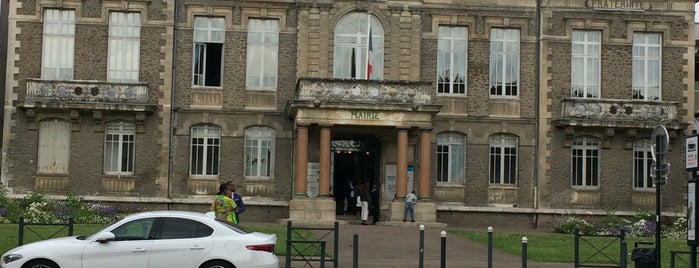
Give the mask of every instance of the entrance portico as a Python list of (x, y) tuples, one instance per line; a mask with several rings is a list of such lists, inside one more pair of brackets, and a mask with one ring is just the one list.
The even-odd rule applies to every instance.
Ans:
[[(431, 162), (430, 153), (432, 118), (439, 110), (441, 106), (432, 104), (428, 84), (419, 82), (397, 82), (364, 80), (300, 79), (297, 85), (297, 97), (287, 103), (286, 113), (295, 123), (294, 195), (289, 204), (289, 219), (296, 221), (335, 221), (336, 207), (331, 194), (331, 156), (333, 131), (340, 130), (344, 135), (363, 132), (378, 134), (384, 142), (381, 146), (388, 148), (379, 160), (381, 165), (395, 164), (395, 199), (391, 202), (382, 201), (383, 215), (382, 220), (399, 221), (403, 220), (404, 201), (408, 188), (408, 180), (409, 158), (418, 176), (417, 185), (418, 193), (421, 203), (416, 209), (416, 220), (424, 222), (436, 222), (436, 206), (430, 199), (430, 170)], [(317, 174), (318, 182), (317, 197), (308, 197), (309, 162), (318, 163)], [(386, 185), (386, 171), (381, 167), (379, 184)], [(416, 143), (412, 148), (409, 140), (411, 136)], [(386, 193), (386, 187), (381, 188), (382, 193)]]

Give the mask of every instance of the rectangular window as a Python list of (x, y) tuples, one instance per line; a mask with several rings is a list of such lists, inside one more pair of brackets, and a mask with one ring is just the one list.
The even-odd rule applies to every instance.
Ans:
[(105, 139), (104, 172), (105, 174), (122, 175), (132, 175), (134, 170), (135, 135), (135, 125), (129, 122), (119, 121), (106, 124)]
[(194, 175), (215, 176), (219, 174), (220, 148), (220, 139), (221, 131), (219, 127), (207, 125), (202, 126), (196, 126), (191, 128), (191, 144), (190, 167), (190, 174)]
[(252, 127), (245, 130), (245, 176), (250, 177), (271, 178), (273, 170), (274, 154), (274, 132), (271, 128), (263, 127)]
[(137, 82), (139, 78), (140, 44), (140, 31), (141, 21), (139, 13), (111, 12), (109, 26), (109, 48), (108, 65), (108, 81), (119, 82)]
[(633, 178), (634, 188), (654, 188), (653, 180), (650, 175), (651, 175), (651, 168), (653, 164), (652, 154), (650, 146), (651, 146), (651, 141), (648, 139), (643, 139), (634, 141), (633, 148)]
[(489, 85), (491, 97), (518, 97), (519, 69), (519, 53), (520, 31), (517, 29), (502, 29), (494, 28), (491, 30), (490, 51), (490, 81)]
[(518, 141), (516, 136), (512, 135), (496, 135), (490, 138), (490, 184), (517, 184), (517, 145)]
[(74, 50), (75, 28), (75, 10), (70, 10), (45, 9), (45, 11), (42, 47), (42, 71), (41, 75), (42, 79), (53, 80), (72, 80), (74, 68)]
[(463, 183), (465, 178), (465, 157), (464, 136), (459, 134), (439, 134), (437, 138), (437, 182)]
[(632, 79), (633, 83), (632, 87), (632, 98), (640, 100), (661, 100), (661, 35), (656, 33), (633, 33), (633, 58), (632, 69), (633, 67)]
[(221, 81), (223, 66), (223, 45), (225, 41), (225, 23), (224, 18), (195, 17), (194, 22), (194, 42), (193, 65), (193, 85), (200, 86), (211, 86), (216, 87), (221, 86)]
[(53, 119), (40, 122), (39, 127), (38, 158), (37, 165), (38, 173), (47, 174), (68, 174), (69, 170), (69, 165), (70, 133), (71, 135), (70, 123), (67, 121), (57, 119)]
[(586, 137), (578, 138), (573, 140), (571, 148), (572, 169), (572, 186), (599, 186), (600, 168), (600, 157), (599, 140), (594, 138)]
[(276, 89), (277, 83), (278, 57), (279, 35), (279, 24), (278, 20), (269, 20), (251, 19), (248, 24), (247, 55), (246, 74), (246, 84), (248, 89)]
[(571, 96), (577, 98), (600, 98), (600, 93), (601, 37), (601, 32), (597, 31), (573, 31), (572, 35), (571, 64)]
[(467, 77), (468, 33), (468, 27), (458, 27), (440, 26), (438, 34), (437, 76), (437, 93), (446, 94), (466, 94)]

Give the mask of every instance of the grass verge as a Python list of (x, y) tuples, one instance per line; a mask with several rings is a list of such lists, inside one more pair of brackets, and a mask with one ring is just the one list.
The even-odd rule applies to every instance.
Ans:
[[(493, 248), (509, 253), (521, 256), (522, 248), (521, 237), (527, 237), (527, 259), (539, 262), (575, 263), (575, 240), (574, 235), (553, 233), (493, 233)], [(579, 262), (586, 264), (608, 264), (620, 262), (621, 244), (620, 240), (608, 237), (585, 237), (579, 241)], [(662, 267), (670, 267), (671, 251), (690, 251), (685, 240), (662, 239), (661, 244), (662, 253), (661, 258)], [(451, 230), (451, 233), (484, 245), (488, 245), (488, 233), (479, 231)], [(631, 255), (635, 242), (655, 242), (654, 238), (626, 238), (627, 250), (627, 264), (630, 266), (634, 264)], [(676, 257), (677, 266), (689, 262), (689, 255), (683, 254), (678, 256), (681, 260)], [(639, 247), (654, 247), (646, 245), (639, 245)]]

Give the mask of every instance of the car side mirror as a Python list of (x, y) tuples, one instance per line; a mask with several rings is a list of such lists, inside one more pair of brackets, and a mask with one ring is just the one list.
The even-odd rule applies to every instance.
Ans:
[(95, 241), (100, 243), (104, 243), (115, 240), (115, 234), (110, 232), (101, 232), (97, 234), (95, 238)]

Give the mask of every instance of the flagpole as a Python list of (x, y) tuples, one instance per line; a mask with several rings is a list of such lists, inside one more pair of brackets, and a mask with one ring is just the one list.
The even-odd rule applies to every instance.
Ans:
[(367, 22), (368, 20), (367, 27), (367, 31), (368, 35), (367, 42), (366, 64), (365, 68), (365, 79), (368, 80), (369, 78), (368, 67), (370, 64), (369, 59), (370, 61), (369, 53), (370, 55), (370, 49), (371, 31), (371, 13), (368, 13)]

